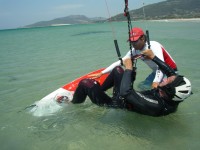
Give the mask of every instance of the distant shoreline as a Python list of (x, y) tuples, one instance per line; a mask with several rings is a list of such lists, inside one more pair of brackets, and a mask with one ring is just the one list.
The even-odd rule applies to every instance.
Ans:
[(161, 19), (155, 20), (157, 19), (153, 20), (155, 19), (149, 20), (147, 21), (154, 21), (157, 22), (155, 21), (160, 22), (176, 22), (187, 21), (191, 22), (189, 21), (193, 21), (197, 22), (195, 21), (200, 22), (200, 18), (176, 18), (174, 19)]
[[(158, 22), (200, 22), (200, 18), (177, 18), (175, 19), (160, 19), (144, 20), (133, 20), (136, 21), (143, 21)], [(40, 26), (36, 27), (22, 27), (7, 29), (0, 29), (0, 31), (7, 30), (19, 29), (34, 28), (49, 27), (63, 26), (76, 25), (78, 24), (53, 24), (48, 26), (44, 26), (38, 27)], [(125, 21), (112, 21), (115, 22), (127, 22)]]
[(73, 24), (53, 24), (50, 26), (62, 26), (71, 25)]

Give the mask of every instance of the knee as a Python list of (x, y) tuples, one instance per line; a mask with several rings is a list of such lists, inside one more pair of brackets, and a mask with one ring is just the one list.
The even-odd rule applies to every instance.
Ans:
[(124, 73), (124, 69), (120, 66), (118, 66), (114, 68), (114, 72), (118, 74), (123, 74)]
[(91, 88), (95, 85), (99, 83), (95, 80), (93, 79), (84, 79), (80, 81), (79, 84), (80, 85), (87, 86), (85, 87)]

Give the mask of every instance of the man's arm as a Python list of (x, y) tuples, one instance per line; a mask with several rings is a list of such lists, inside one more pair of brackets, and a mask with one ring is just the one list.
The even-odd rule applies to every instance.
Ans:
[[(161, 44), (155, 41), (151, 41), (151, 49), (155, 56), (156, 56), (162, 61), (164, 61), (164, 58)], [(157, 88), (158, 84), (162, 81), (164, 75), (163, 73), (157, 65), (156, 73), (155, 71), (156, 74), (153, 81), (152, 86), (152, 88)]]
[(134, 77), (132, 76), (136, 74), (132, 74), (134, 73), (133, 70), (132, 60), (129, 58), (127, 59), (125, 59), (123, 63), (125, 67), (125, 71), (122, 78), (120, 89), (120, 94), (121, 96), (125, 96), (128, 95), (133, 88), (133, 83)]
[(159, 67), (163, 73), (167, 75), (167, 77), (171, 76), (176, 75), (175, 71), (164, 62), (159, 59), (158, 57), (153, 54), (152, 50), (148, 49), (142, 52), (142, 54), (146, 56), (148, 58), (155, 62)]

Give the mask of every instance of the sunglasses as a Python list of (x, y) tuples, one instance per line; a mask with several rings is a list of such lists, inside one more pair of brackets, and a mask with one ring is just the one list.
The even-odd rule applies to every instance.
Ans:
[(138, 38), (139, 39), (135, 41), (131, 41), (132, 44), (135, 45), (139, 42), (138, 41), (144, 36), (142, 36)]

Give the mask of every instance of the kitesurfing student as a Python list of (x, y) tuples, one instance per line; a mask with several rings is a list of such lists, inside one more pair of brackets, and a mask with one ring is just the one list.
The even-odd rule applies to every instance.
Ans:
[(142, 114), (153, 116), (157, 116), (166, 115), (170, 113), (175, 112), (180, 102), (181, 102), (185, 99), (191, 95), (191, 84), (189, 80), (183, 76), (177, 75), (174, 70), (156, 56), (155, 55), (152, 50), (148, 49), (144, 51), (143, 50), (142, 54), (145, 55), (146, 59), (150, 59), (157, 64), (162, 71), (166, 74), (167, 78), (167, 80), (160, 83), (159, 84), (155, 89), (138, 92), (133, 89), (133, 84), (134, 80), (132, 78), (132, 74), (134, 73), (133, 66), (131, 59), (129, 58), (124, 61), (125, 69), (121, 83), (120, 90), (120, 94), (130, 106), (131, 110)]
[[(142, 52), (146, 59), (148, 58), (155, 62), (166, 75), (168, 78), (164, 81), (160, 83), (155, 89), (138, 92), (133, 89), (133, 81), (134, 83), (136, 73), (135, 73), (131, 59), (131, 58), (124, 59), (125, 71), (119, 66), (114, 68), (105, 81), (101, 87), (98, 82), (93, 79), (84, 79), (80, 81), (73, 98), (72, 103), (76, 104), (77, 103), (83, 103), (88, 95), (92, 102), (100, 106), (111, 106), (123, 108), (140, 113), (147, 115), (153, 116), (157, 116), (166, 115), (170, 113), (175, 112), (180, 102), (181, 102), (185, 99), (190, 96), (191, 92), (191, 85), (190, 81), (186, 78), (182, 76), (176, 74), (173, 69), (168, 66), (165, 62), (161, 61), (158, 57), (153, 54), (152, 50), (148, 49)], [(105, 92), (107, 88), (114, 86), (113, 98), (109, 97)]]
[[(129, 41), (131, 42), (133, 49), (132, 47), (132, 51), (130, 51), (121, 59), (125, 60), (127, 58), (141, 56), (140, 58), (142, 60), (152, 69), (152, 73), (148, 75), (148, 76), (144, 81), (139, 84), (140, 89), (149, 89), (150, 87), (155, 88), (157, 87), (159, 83), (163, 80), (164, 76), (163, 72), (161, 71), (160, 70), (158, 66), (152, 61), (140, 55), (142, 54), (141, 53), (148, 48), (148, 44), (146, 36), (141, 28), (135, 27), (130, 31), (130, 37)], [(177, 66), (175, 62), (170, 55), (161, 44), (155, 41), (150, 41), (150, 48), (157, 57), (168, 64), (174, 71), (177, 71)], [(100, 73), (98, 74), (93, 75), (97, 77), (98, 77), (106, 73), (111, 72), (111, 70), (117, 66), (120, 66), (121, 62), (120, 61), (116, 61)]]

